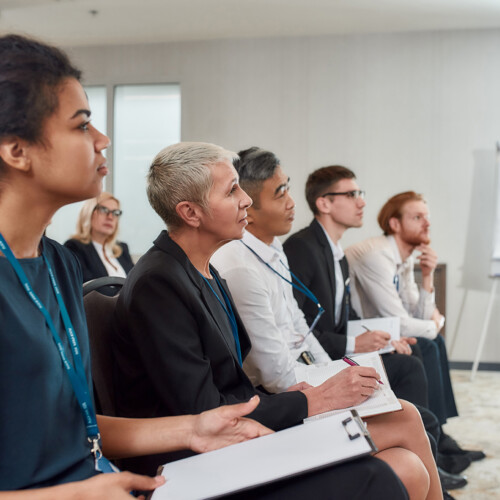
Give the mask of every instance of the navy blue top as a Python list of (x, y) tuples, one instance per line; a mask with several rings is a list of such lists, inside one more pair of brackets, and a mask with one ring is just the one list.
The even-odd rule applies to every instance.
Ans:
[[(0, 439), (2, 449), (0, 453), (0, 490), (9, 490), (40, 487), (88, 478), (95, 474), (94, 465), (81, 412), (51, 334), (41, 313), (32, 302), (22, 287), (13, 269), (5, 257), (0, 257)], [(91, 379), (88, 336), (81, 290), (82, 277), (79, 264), (71, 252), (52, 240), (44, 237), (42, 241), (44, 253), (51, 264), (80, 344), (88, 383)], [(48, 310), (65, 345), (68, 358), (73, 359), (69, 349), (66, 335), (46, 266), (42, 257), (19, 260), (35, 292)]]

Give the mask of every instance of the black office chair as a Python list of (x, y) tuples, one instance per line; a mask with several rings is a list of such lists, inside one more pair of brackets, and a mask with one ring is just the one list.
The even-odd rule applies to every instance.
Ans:
[(109, 290), (111, 286), (117, 293), (125, 282), (125, 278), (107, 276), (89, 281), (83, 285), (84, 304), (86, 315), (89, 335), (95, 403), (96, 413), (111, 416), (116, 416), (113, 387), (113, 366), (114, 360), (111, 345), (111, 320), (118, 296), (118, 293), (113, 296), (100, 293), (101, 289)]

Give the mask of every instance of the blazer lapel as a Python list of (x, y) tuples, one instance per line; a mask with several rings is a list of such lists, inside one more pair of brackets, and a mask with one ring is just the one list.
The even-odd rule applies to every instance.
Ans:
[(239, 315), (235, 304), (233, 300), (228, 286), (226, 280), (222, 278), (218, 272), (211, 266), (210, 267), (212, 275), (217, 275), (218, 279), (226, 294), (230, 301), (235, 317), (238, 330), (238, 336), (240, 344), (242, 359), (244, 359), (248, 353), (251, 347), (249, 338), (242, 321)]
[[(216, 325), (223, 340), (234, 359), (237, 366), (239, 366), (239, 362), (235, 348), (231, 330), (227, 331), (228, 329), (225, 322), (226, 314), (217, 298), (204, 280), (201, 275), (191, 263), (182, 248), (171, 239), (167, 231), (162, 231), (153, 244), (173, 256), (183, 267), (191, 280), (200, 291), (202, 301)], [(230, 296), (224, 281), (217, 273), (218, 280), (224, 288), (225, 292)], [(209, 267), (212, 275), (216, 274), (213, 268)], [(234, 304), (232, 303), (233, 309), (237, 318)], [(240, 343), (243, 335), (239, 334)]]
[(89, 247), (91, 255), (92, 262), (96, 269), (98, 269), (101, 276), (108, 276), (108, 272), (95, 248), (93, 243), (91, 242), (89, 245)]
[(236, 349), (235, 351), (234, 341), (232, 337), (232, 331), (227, 331), (226, 314), (223, 308), (212, 291), (206, 283), (202, 282), (200, 289), (202, 298), (209, 313), (218, 327), (220, 334), (229, 350), (238, 363)]
[[(310, 224), (318, 243), (321, 248), (321, 250), (327, 270), (328, 276), (328, 280), (330, 285), (327, 290), (330, 302), (330, 310), (335, 312), (335, 304), (336, 284), (335, 275), (334, 260), (330, 245), (319, 222), (316, 219)], [(333, 316), (332, 320), (335, 325), (335, 319)]]

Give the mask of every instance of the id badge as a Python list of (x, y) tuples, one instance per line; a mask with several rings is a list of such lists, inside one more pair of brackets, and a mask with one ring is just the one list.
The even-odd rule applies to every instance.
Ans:
[(311, 365), (314, 364), (315, 359), (313, 355), (310, 351), (303, 351), (300, 355), (298, 359), (298, 361), (303, 363), (307, 365)]
[(105, 457), (103, 456), (99, 441), (101, 436), (98, 436), (94, 438), (87, 438), (92, 443), (92, 447), (91, 452), (94, 457), (95, 465), (95, 470), (102, 473), (109, 473), (120, 472), (120, 470), (114, 465)]
[(99, 457), (95, 457), (95, 470), (99, 472), (106, 473), (111, 473), (120, 472), (120, 470), (106, 458), (102, 455)]

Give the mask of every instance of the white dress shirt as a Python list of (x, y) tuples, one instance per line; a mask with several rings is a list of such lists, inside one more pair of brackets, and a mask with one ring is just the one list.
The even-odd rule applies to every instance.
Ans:
[[(345, 286), (344, 279), (340, 263), (345, 254), (339, 242), (336, 244), (332, 241), (329, 235), (319, 220), (318, 222), (323, 230), (332, 252), (334, 264), (335, 282), (335, 316), (337, 323), (340, 321), (342, 310), (342, 303), (345, 290)], [(346, 347), (345, 354), (353, 354), (355, 351), (355, 337), (346, 337)]]
[(126, 273), (122, 266), (113, 254), (111, 248), (106, 247), (106, 257), (110, 260), (108, 261), (105, 257), (103, 251), (103, 245), (100, 244), (92, 240), (92, 244), (93, 244), (109, 276), (114, 276), (126, 278)]
[[(282, 392), (296, 383), (294, 369), (299, 363), (297, 359), (303, 351), (312, 352), (316, 363), (329, 362), (330, 358), (312, 333), (307, 335), (309, 329), (303, 314), (294, 298), (292, 286), (265, 265), (245, 244), (251, 248), (270, 266), (287, 279), (291, 280), (286, 257), (279, 241), (276, 237), (271, 245), (267, 245), (247, 231), (241, 241), (237, 240), (226, 244), (213, 255), (211, 262), (221, 275), (226, 280), (240, 316), (251, 339), (252, 348), (243, 365), (245, 371), (254, 385), (261, 385), (271, 392)], [(299, 347), (295, 345), (305, 337), (305, 341)]]
[(423, 337), (431, 339), (435, 338), (437, 334), (435, 322), (430, 319), (436, 307), (434, 293), (430, 293), (416, 284), (414, 277), (414, 255), (402, 262), (397, 244), (393, 236), (380, 236), (371, 238), (351, 246), (345, 252), (349, 263), (351, 282), (351, 296), (353, 305), (358, 312), (362, 311), (363, 317), (379, 317), (396, 316), (401, 318), (401, 335), (409, 337)]

